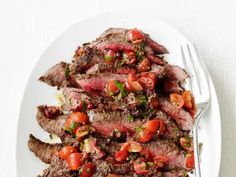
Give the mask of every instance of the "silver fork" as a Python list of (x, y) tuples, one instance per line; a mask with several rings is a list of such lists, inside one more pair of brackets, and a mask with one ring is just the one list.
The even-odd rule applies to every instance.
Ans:
[(194, 45), (190, 44), (186, 44), (181, 46), (181, 52), (185, 69), (187, 70), (190, 75), (190, 77), (188, 81), (187, 82), (187, 89), (191, 90), (195, 98), (196, 105), (198, 110), (195, 116), (195, 119), (193, 129), (193, 137), (194, 149), (195, 169), (195, 177), (201, 177), (201, 173), (199, 157), (198, 135), (198, 125), (200, 120), (206, 112), (209, 106), (211, 97), (210, 95), (209, 78), (209, 74), (203, 61), (201, 57), (198, 56), (195, 48)]

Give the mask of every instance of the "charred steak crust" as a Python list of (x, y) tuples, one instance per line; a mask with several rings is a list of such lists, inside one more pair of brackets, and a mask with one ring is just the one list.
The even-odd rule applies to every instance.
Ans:
[(50, 164), (57, 151), (58, 151), (62, 148), (62, 144), (51, 144), (45, 143), (36, 138), (31, 134), (30, 134), (28, 142), (28, 147), (39, 159), (48, 164)]

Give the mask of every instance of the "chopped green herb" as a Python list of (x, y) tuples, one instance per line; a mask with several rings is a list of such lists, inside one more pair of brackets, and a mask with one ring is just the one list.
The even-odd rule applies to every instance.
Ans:
[(147, 104), (148, 100), (148, 98), (144, 95), (142, 95), (138, 97), (140, 107), (141, 106), (145, 106)]
[(138, 45), (136, 50), (135, 54), (138, 60), (140, 60), (144, 58), (144, 49), (145, 43), (142, 43)]
[(135, 131), (138, 133), (139, 133), (144, 129), (141, 127), (135, 127)]
[(147, 162), (147, 165), (151, 167), (152, 166), (155, 164), (152, 162)]
[(128, 119), (131, 123), (132, 122), (134, 121), (134, 117), (132, 115), (128, 115)]
[(65, 78), (68, 79), (70, 75), (70, 69), (68, 64), (65, 69)]
[[(121, 93), (120, 97), (123, 97), (127, 95), (128, 93), (128, 92), (125, 88), (124, 84), (123, 84), (120, 82), (119, 81), (115, 81), (116, 88), (117, 87), (120, 91), (120, 95)], [(119, 95), (118, 96), (119, 98)]]
[(114, 59), (112, 58), (114, 57), (105, 55), (104, 58), (105, 61), (112, 61)]

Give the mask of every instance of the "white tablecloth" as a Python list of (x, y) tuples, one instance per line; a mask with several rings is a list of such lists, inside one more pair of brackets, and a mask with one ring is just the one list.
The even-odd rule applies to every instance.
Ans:
[(236, 106), (236, 98), (235, 94), (236, 82), (236, 64), (235, 60), (236, 42), (236, 1), (232, 0), (219, 1), (201, 0), (194, 1), (192, 0), (167, 0), (163, 1), (157, 0), (132, 0), (128, 1), (120, 0), (99, 0), (95, 1), (67, 0), (0, 0), (0, 96), (0, 110), (1, 114), (0, 123), (0, 177), (12, 177), (16, 176), (15, 167), (15, 142), (18, 114), (23, 93), (27, 80), (34, 65), (42, 52), (53, 40), (57, 36), (73, 24), (84, 18), (93, 14), (105, 11), (135, 9), (143, 14), (143, 9), (158, 15), (164, 20), (176, 28), (188, 38), (196, 44), (204, 58), (213, 80), (219, 99), (221, 109), (222, 123), (222, 161), (220, 177), (236, 177), (236, 116), (235, 112)]

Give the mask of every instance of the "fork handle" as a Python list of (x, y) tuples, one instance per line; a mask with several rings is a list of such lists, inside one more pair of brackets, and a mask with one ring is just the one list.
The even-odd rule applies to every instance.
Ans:
[(199, 110), (199, 111), (195, 117), (195, 120), (193, 128), (193, 133), (194, 149), (194, 154), (195, 170), (195, 177), (201, 177), (201, 172), (200, 165), (199, 154), (200, 156), (199, 152), (198, 139), (198, 127), (199, 121), (204, 114), (206, 112), (203, 110)]

